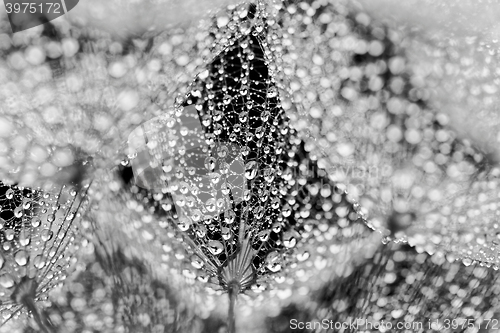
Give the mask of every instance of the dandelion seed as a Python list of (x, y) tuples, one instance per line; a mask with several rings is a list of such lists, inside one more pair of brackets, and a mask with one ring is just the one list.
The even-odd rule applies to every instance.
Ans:
[[(46, 298), (48, 292), (63, 281), (67, 275), (66, 271), (73, 262), (74, 256), (79, 246), (80, 235), (76, 233), (77, 223), (74, 216), (69, 220), (65, 218), (71, 210), (79, 211), (84, 204), (85, 197), (70, 194), (64, 186), (57, 195), (51, 195), (37, 190), (7, 185), (0, 183), (0, 213), (5, 227), (0, 233), (0, 240), (3, 248), (0, 253), (1, 261), (1, 268), (4, 273), (1, 277), (0, 301), (4, 307), (1, 311), (4, 318), (2, 324), (26, 311), (32, 315), (41, 330), (46, 332), (51, 331), (51, 325), (41, 313), (37, 306), (37, 302)], [(52, 206), (56, 210), (47, 211), (47, 206)], [(22, 215), (15, 213), (21, 208)], [(29, 201), (29, 205), (19, 206)]]
[[(293, 204), (302, 200), (294, 190), (295, 180), (292, 175), (278, 172), (286, 164), (296, 172), (305, 161), (305, 150), (296, 143), (296, 132), (290, 128), (279, 98), (278, 89), (267, 65), (272, 61), (265, 49), (265, 24), (261, 21), (259, 28), (249, 35), (235, 38), (231, 46), (223, 50), (208, 66), (208, 75), (198, 76), (185, 97), (176, 101), (179, 109), (179, 123), (169, 128), (151, 126), (161, 121), (154, 120), (142, 126), (128, 139), (142, 159), (133, 158), (135, 178), (141, 178), (137, 185), (152, 190), (169, 186), (175, 207), (174, 213), (180, 221), (174, 225), (193, 254), (187, 258), (186, 270), (199, 267), (194, 276), (208, 275), (207, 286), (226, 292), (230, 298), (229, 321), (230, 332), (234, 332), (234, 305), (238, 294), (251, 293), (257, 284), (261, 290), (273, 288), (271, 276), (287, 272), (299, 259), (292, 253), (304, 245), (307, 220), (294, 214)], [(332, 202), (333, 206), (344, 205), (345, 215), (330, 216), (332, 226), (351, 213), (344, 223), (346, 230), (360, 223), (365, 229), (356, 235), (369, 234), (370, 230), (352, 205), (345, 202), (345, 193), (339, 191), (340, 202)], [(187, 193), (170, 174), (164, 174), (165, 183), (158, 182), (156, 171), (147, 171), (155, 165), (162, 165), (165, 159), (173, 159), (178, 171), (193, 167), (197, 172), (176, 177), (188, 183)], [(180, 141), (180, 145), (148, 147), (147, 142), (160, 142), (160, 137), (170, 137)], [(236, 88), (239, 79), (246, 81), (243, 94)], [(187, 195), (194, 197), (192, 208), (184, 203)], [(201, 225), (198, 213), (192, 213), (193, 208), (202, 212), (205, 226)], [(264, 15), (254, 6), (250, 6), (252, 15)], [(174, 147), (192, 147), (179, 155)], [(329, 201), (333, 198), (311, 197), (306, 194), (311, 200)], [(219, 112), (215, 118), (208, 104), (213, 104)], [(193, 255), (198, 259), (194, 264), (190, 259)], [(211, 182), (215, 173), (218, 182)], [(205, 123), (207, 115), (213, 121)], [(278, 275), (274, 281), (284, 281)], [(218, 134), (212, 135), (217, 126)], [(192, 188), (200, 189), (194, 194)], [(182, 130), (184, 135), (176, 136)], [(316, 213), (325, 216), (321, 210)]]

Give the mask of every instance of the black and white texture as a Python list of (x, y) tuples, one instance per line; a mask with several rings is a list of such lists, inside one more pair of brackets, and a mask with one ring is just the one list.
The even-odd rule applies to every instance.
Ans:
[[(452, 116), (442, 105), (440, 81), (456, 72), (466, 82), (477, 80), (476, 62), (495, 63), (496, 53), (478, 43), (469, 59), (450, 66), (460, 40), (476, 46), (471, 36), (455, 36), (456, 40), (434, 37), (377, 20), (352, 1), (261, 1), (224, 8), (197, 26), (180, 26), (120, 38), (70, 20), (47, 24), (41, 29), (14, 35), (3, 28), (0, 67), (5, 79), (0, 87), (0, 211), (0, 305), (4, 323), (0, 329), (51, 332), (85, 331), (106, 332), (211, 332), (228, 328), (230, 332), (290, 332), (290, 319), (311, 322), (327, 319), (342, 323), (357, 317), (372, 322), (423, 322), (423, 331), (486, 331), (484, 323), (499, 318), (497, 269), (499, 264), (498, 167), (494, 149), (455, 127)], [(467, 103), (481, 98), (487, 107), (496, 85), (493, 80), (472, 91)], [(460, 321), (456, 329), (428, 325), (428, 321)], [(482, 70), (483, 81), (490, 74)]]

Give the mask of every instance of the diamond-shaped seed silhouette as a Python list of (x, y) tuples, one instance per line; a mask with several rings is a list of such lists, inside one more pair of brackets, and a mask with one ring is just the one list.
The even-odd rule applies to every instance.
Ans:
[[(129, 138), (131, 162), (138, 186), (160, 189), (172, 197), (175, 228), (192, 255), (186, 258), (198, 277), (214, 288), (229, 293), (229, 330), (235, 331), (234, 308), (237, 295), (241, 293), (258, 293), (273, 286), (273, 281), (285, 278), (289, 268), (307, 257), (301, 249), (315, 231), (328, 230), (329, 226), (342, 229), (346, 238), (370, 231), (356, 206), (347, 200), (345, 191), (330, 184), (325, 176), (307, 175), (312, 166), (307, 164), (307, 153), (291, 126), (282, 108), (277, 85), (268, 65), (274, 61), (266, 50), (266, 23), (256, 12), (256, 6), (251, 6), (247, 17), (243, 19), (249, 28), (234, 34), (223, 51), (196, 78), (185, 97), (177, 99), (174, 109), (137, 129)], [(310, 179), (317, 179), (318, 190), (302, 188)], [(317, 213), (313, 218), (308, 218), (311, 210)], [(330, 187), (321, 188), (323, 179)]]

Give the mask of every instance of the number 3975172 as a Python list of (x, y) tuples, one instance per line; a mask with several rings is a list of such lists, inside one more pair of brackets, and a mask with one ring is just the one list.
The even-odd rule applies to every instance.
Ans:
[(12, 3), (6, 2), (5, 4), (6, 10), (8, 14), (15, 13), (29, 13), (33, 14), (37, 13), (48, 14), (62, 14), (61, 9), (61, 4), (59, 3), (41, 2), (43, 3), (31, 3), (27, 2), (17, 3)]

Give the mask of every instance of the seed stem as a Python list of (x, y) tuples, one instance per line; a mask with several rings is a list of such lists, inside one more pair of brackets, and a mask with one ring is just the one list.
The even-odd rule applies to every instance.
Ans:
[(239, 285), (237, 282), (233, 282), (229, 284), (228, 293), (229, 299), (228, 320), (228, 333), (236, 333), (236, 322), (235, 317), (234, 308), (236, 301), (237, 296), (239, 292)]
[(44, 333), (52, 333), (54, 332), (50, 327), (49, 325), (44, 323), (44, 321), (46, 322), (47, 321), (44, 315), (39, 313), (40, 312), (34, 301), (34, 300), (29, 297), (23, 298), (23, 302), (26, 307), (32, 314), (35, 321), (39, 327), (40, 330)]

